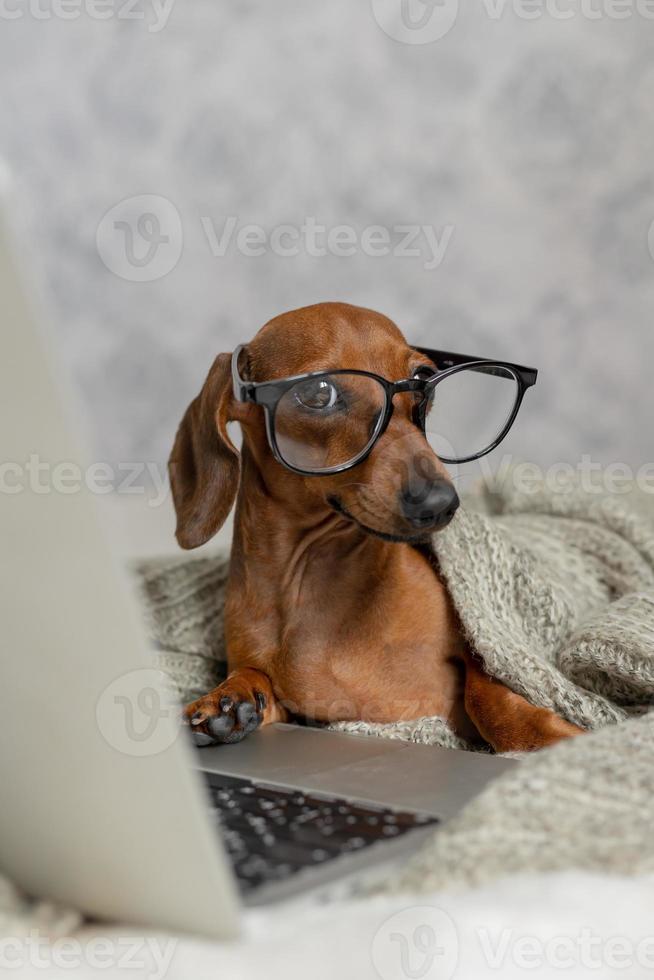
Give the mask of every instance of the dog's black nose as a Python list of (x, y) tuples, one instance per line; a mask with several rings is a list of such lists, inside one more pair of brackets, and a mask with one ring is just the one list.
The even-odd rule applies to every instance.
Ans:
[(417, 488), (405, 487), (400, 494), (400, 506), (403, 516), (414, 526), (418, 528), (440, 528), (446, 525), (453, 517), (459, 505), (459, 499), (457, 493), (452, 484), (442, 479)]

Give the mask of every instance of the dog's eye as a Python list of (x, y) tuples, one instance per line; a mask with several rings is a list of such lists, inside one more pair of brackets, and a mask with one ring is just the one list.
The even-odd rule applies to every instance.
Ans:
[(311, 379), (297, 386), (293, 392), (296, 402), (304, 408), (314, 411), (325, 411), (334, 407), (339, 401), (340, 393), (336, 385), (325, 379)]
[(428, 365), (420, 365), (414, 370), (413, 374), (413, 378), (426, 380), (433, 377), (435, 373), (434, 369)]

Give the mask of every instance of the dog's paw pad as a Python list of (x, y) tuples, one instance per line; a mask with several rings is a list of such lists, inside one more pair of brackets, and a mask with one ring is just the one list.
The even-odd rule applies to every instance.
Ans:
[(213, 738), (209, 735), (202, 732), (191, 730), (191, 737), (194, 745), (200, 748), (215, 744)]
[(237, 699), (227, 694), (217, 695), (209, 695), (187, 707), (185, 713), (195, 744), (201, 746), (212, 744), (232, 744), (240, 741), (257, 728), (262, 722), (266, 699), (260, 692), (253, 692), (254, 701)]
[(236, 718), (239, 725), (246, 727), (250, 725), (257, 714), (257, 711), (253, 703), (248, 702), (242, 702), (237, 706), (236, 713)]

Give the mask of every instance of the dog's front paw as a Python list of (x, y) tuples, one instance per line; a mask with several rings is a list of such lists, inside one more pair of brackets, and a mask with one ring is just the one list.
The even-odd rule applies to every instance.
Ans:
[(185, 719), (189, 726), (196, 745), (202, 746), (214, 743), (230, 744), (238, 742), (257, 729), (262, 722), (266, 699), (264, 694), (256, 689), (244, 691), (242, 685), (230, 683), (229, 679), (212, 691), (188, 705), (184, 710)]

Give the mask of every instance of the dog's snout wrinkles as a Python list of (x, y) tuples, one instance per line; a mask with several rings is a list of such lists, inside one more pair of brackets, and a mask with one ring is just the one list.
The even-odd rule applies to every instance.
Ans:
[(418, 528), (425, 528), (430, 527), (439, 528), (445, 526), (453, 517), (459, 505), (459, 499), (457, 493), (452, 484), (442, 478), (418, 489), (407, 487), (400, 492), (400, 506), (403, 516), (414, 526)]

